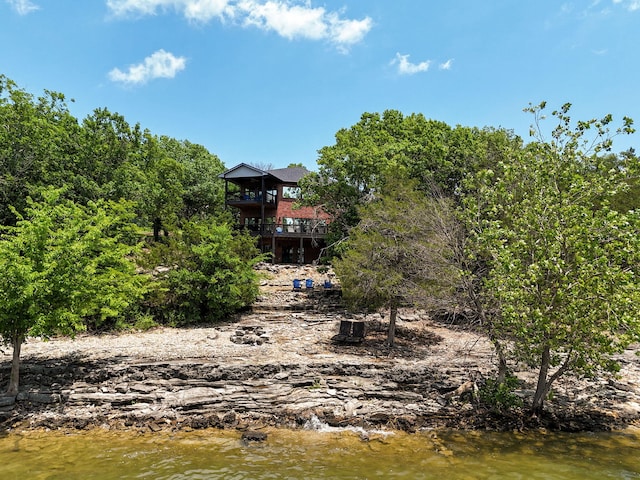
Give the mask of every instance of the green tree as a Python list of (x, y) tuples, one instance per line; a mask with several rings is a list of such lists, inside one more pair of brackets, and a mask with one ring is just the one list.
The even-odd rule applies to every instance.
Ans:
[(79, 127), (75, 118), (70, 115), (64, 95), (46, 90), (41, 97), (37, 98), (21, 89), (14, 82), (0, 74), (0, 152), (0, 225), (15, 224), (16, 218), (10, 206), (22, 213), (26, 207), (26, 198), (44, 184), (60, 184), (66, 176), (64, 173), (73, 162), (78, 143), (77, 138)]
[(168, 322), (182, 325), (215, 321), (220, 320), (254, 302), (259, 292), (257, 271), (253, 268), (258, 262), (264, 260), (255, 243), (255, 239), (247, 233), (236, 232), (226, 223), (215, 220), (187, 222), (180, 233), (171, 239), (167, 245), (156, 246), (152, 263), (156, 264), (159, 255), (162, 264), (173, 266), (157, 277), (155, 305), (159, 308), (159, 315), (163, 315)]
[(117, 316), (140, 298), (144, 291), (145, 277), (136, 273), (136, 268), (130, 256), (134, 250), (131, 244), (130, 206), (123, 203), (96, 202), (83, 207), (68, 201), (60, 200), (61, 191), (48, 189), (44, 193), (44, 201), (38, 202), (28, 199), (25, 217), (16, 212), (18, 219), (15, 227), (6, 227), (0, 241), (0, 337), (14, 348), (10, 381), (7, 390), (8, 395), (16, 396), (19, 385), (19, 360), (22, 343), (29, 336), (49, 336), (55, 334), (71, 335), (84, 328), (84, 318), (96, 315), (104, 319)]
[(369, 309), (388, 308), (390, 312), (390, 321), (387, 344), (394, 346), (396, 316), (399, 306), (408, 305), (435, 308), (451, 301), (458, 279), (447, 235), (451, 229), (457, 228), (453, 209), (449, 201), (441, 197), (431, 196), (416, 190), (410, 181), (399, 181), (387, 184), (387, 189), (374, 200), (359, 208), (360, 223), (352, 229), (342, 257), (334, 262), (335, 271), (341, 281), (346, 302), (352, 308), (365, 308)]
[(404, 115), (397, 110), (387, 110), (382, 115), (375, 113), (364, 113), (357, 124), (336, 132), (336, 144), (319, 149), (319, 170), (308, 175), (301, 182), (304, 204), (319, 205), (332, 217), (331, 232), (328, 243), (339, 243), (349, 235), (349, 229), (358, 223), (358, 207), (367, 202), (378, 193), (384, 191), (387, 180), (405, 176), (418, 180), (417, 188), (429, 193), (434, 185), (446, 196), (456, 198), (464, 178), (473, 175), (480, 169), (499, 161), (512, 145), (521, 145), (520, 139), (507, 130), (486, 128), (482, 129), (458, 126), (453, 128), (443, 122), (427, 119), (421, 114)]
[(111, 112), (105, 108), (95, 110), (83, 120), (79, 148), (74, 167), (66, 182), (72, 186), (73, 201), (83, 204), (90, 200), (104, 199), (117, 200), (121, 198), (135, 199), (136, 188), (126, 180), (131, 177), (132, 166), (140, 167), (146, 132), (142, 132), (139, 125), (131, 126), (121, 114)]
[[(521, 151), (514, 151), (511, 159), (483, 172), (478, 178), (480, 185), (467, 199), (467, 212), (477, 254), (484, 257), (488, 266), (483, 288), (497, 310), (491, 321), (491, 330), (511, 359), (538, 368), (538, 381), (532, 404), (532, 412), (541, 412), (546, 398), (554, 382), (564, 374), (594, 375), (619, 368), (611, 356), (640, 338), (640, 246), (638, 242), (640, 219), (638, 212), (618, 212), (610, 206), (611, 198), (628, 187), (626, 177), (640, 168), (636, 156), (629, 157), (623, 168), (609, 168), (605, 153), (611, 149), (613, 135), (609, 129), (612, 116), (571, 124), (568, 103), (552, 114), (560, 121), (547, 142), (543, 135), (540, 122), (545, 103), (528, 109), (535, 117), (534, 134), (537, 139)], [(615, 134), (632, 132), (632, 121), (627, 118)]]
[(103, 108), (96, 109), (80, 123), (69, 112), (64, 95), (46, 90), (43, 95), (37, 98), (23, 90), (7, 77), (0, 75), (0, 148), (0, 225), (15, 224), (16, 218), (10, 207), (22, 213), (26, 207), (25, 199), (30, 195), (36, 196), (40, 190), (52, 186), (64, 189), (64, 197), (82, 205), (99, 199), (112, 200), (126, 199), (136, 203), (137, 222), (140, 226), (155, 227), (156, 232), (179, 226), (182, 221), (196, 216), (205, 218), (217, 215), (223, 207), (224, 182), (217, 177), (224, 169), (222, 162), (202, 146), (164, 136), (156, 137), (136, 124), (131, 126), (123, 116)]
[(639, 162), (640, 161), (635, 153), (634, 149), (630, 148), (629, 150), (622, 152), (618, 155), (612, 155), (613, 161), (611, 167), (618, 170), (623, 174), (627, 174), (625, 180), (629, 187), (618, 192), (612, 200), (612, 205), (616, 210), (624, 213), (633, 210), (640, 210), (640, 176), (638, 172), (634, 172), (633, 169), (629, 170), (628, 165)]
[(183, 166), (171, 158), (160, 158), (147, 168), (144, 187), (144, 197), (142, 209), (151, 221), (153, 228), (154, 241), (160, 240), (160, 230), (164, 230), (165, 236), (168, 235), (169, 228), (178, 225), (178, 214), (183, 204), (182, 199), (184, 170)]
[(224, 205), (224, 181), (217, 176), (225, 171), (223, 163), (217, 156), (211, 153), (203, 146), (186, 141), (180, 141), (163, 136), (158, 139), (159, 145), (166, 157), (171, 158), (183, 167), (182, 184), (183, 188), (182, 195), (182, 207), (178, 214), (182, 219), (190, 219), (196, 216), (203, 219), (210, 218), (220, 213)]
[(136, 185), (138, 210), (142, 222), (153, 226), (154, 240), (159, 241), (161, 229), (166, 235), (170, 229), (176, 229), (191, 219), (195, 220), (213, 218), (223, 210), (224, 182), (217, 176), (225, 170), (222, 162), (214, 155), (209, 153), (204, 147), (185, 141), (180, 141), (164, 136), (156, 138), (145, 131), (137, 171), (141, 172), (141, 178)]

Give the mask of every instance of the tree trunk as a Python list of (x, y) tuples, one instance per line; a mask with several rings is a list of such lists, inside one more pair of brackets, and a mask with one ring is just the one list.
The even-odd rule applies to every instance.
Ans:
[(509, 372), (505, 354), (504, 353), (502, 346), (496, 338), (492, 338), (492, 335), (489, 336), (493, 344), (498, 357), (498, 376), (497, 380), (499, 384), (504, 383), (506, 379)]
[(483, 303), (477, 294), (472, 281), (463, 280), (464, 287), (471, 302), (480, 321), (481, 326), (486, 329), (489, 338), (496, 352), (498, 359), (498, 376), (497, 380), (500, 384), (504, 383), (509, 372), (506, 356), (502, 345), (499, 340), (493, 327), (493, 325), (487, 317)]
[(395, 304), (390, 307), (390, 317), (388, 335), (387, 343), (389, 347), (393, 347), (395, 340), (396, 323), (397, 311), (397, 307)]
[(545, 345), (542, 354), (541, 363), (539, 371), (537, 386), (534, 396), (531, 409), (533, 414), (538, 414), (542, 413), (545, 399), (550, 389), (550, 382), (547, 381), (550, 364), (550, 349), (548, 345)]
[(155, 218), (153, 222), (153, 234), (154, 240), (155, 242), (159, 242), (160, 238), (160, 231), (162, 228), (162, 222), (160, 218)]
[(21, 347), (24, 340), (24, 336), (17, 335), (12, 338), (12, 342), (13, 352), (11, 369), (9, 385), (6, 394), (14, 397), (18, 394), (19, 383), (20, 363), (20, 357)]

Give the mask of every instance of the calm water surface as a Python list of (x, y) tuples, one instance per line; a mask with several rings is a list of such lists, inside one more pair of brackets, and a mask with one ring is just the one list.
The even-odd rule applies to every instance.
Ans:
[(0, 436), (0, 479), (169, 479), (176, 480), (211, 479), (530, 479), (640, 479), (640, 431), (600, 434), (514, 434), (442, 432), (427, 432), (413, 435), (372, 433), (363, 441), (359, 432), (268, 430), (268, 440), (262, 444), (243, 444), (238, 432), (207, 430), (172, 434), (138, 434), (122, 432), (42, 433), (11, 434)]

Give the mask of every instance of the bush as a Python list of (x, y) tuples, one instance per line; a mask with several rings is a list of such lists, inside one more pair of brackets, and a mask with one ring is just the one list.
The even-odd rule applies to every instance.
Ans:
[(218, 321), (237, 311), (247, 307), (255, 301), (259, 293), (258, 275), (253, 266), (264, 259), (255, 245), (255, 239), (246, 233), (236, 233), (227, 224), (205, 223), (188, 223), (179, 238), (172, 239), (170, 246), (158, 246), (158, 250), (149, 252), (149, 257), (160, 261), (169, 268), (156, 276), (153, 295), (149, 297), (149, 301), (153, 306), (158, 318), (169, 324), (180, 325)]
[(479, 400), (481, 404), (498, 411), (506, 411), (523, 405), (522, 399), (513, 392), (519, 386), (519, 381), (517, 377), (510, 375), (502, 382), (492, 379), (488, 379), (479, 389)]

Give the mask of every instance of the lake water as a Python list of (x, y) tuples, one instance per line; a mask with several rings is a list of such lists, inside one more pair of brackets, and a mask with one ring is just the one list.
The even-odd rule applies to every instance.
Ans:
[(640, 430), (619, 433), (577, 434), (446, 432), (425, 432), (417, 434), (323, 430), (308, 431), (266, 430), (269, 439), (263, 443), (243, 443), (240, 433), (235, 431), (205, 430), (191, 432), (143, 434), (97, 430), (77, 433), (43, 432), (14, 433), (0, 436), (0, 480), (72, 479), (162, 479), (181, 480), (204, 479), (441, 479), (640, 479)]

